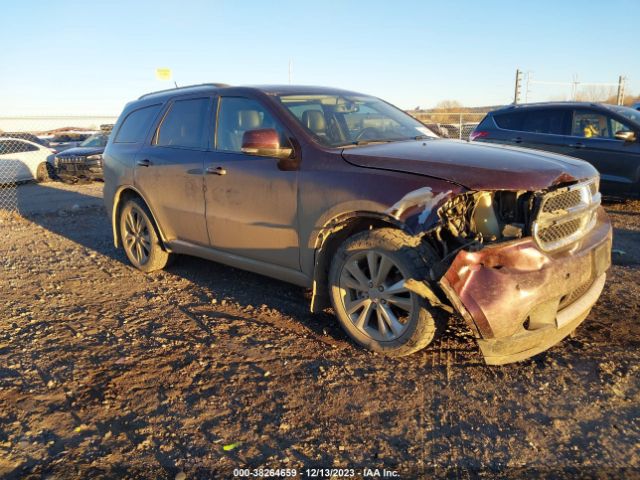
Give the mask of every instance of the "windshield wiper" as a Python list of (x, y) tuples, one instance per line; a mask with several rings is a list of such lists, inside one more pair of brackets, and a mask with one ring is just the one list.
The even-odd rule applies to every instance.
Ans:
[(385, 139), (365, 139), (353, 141), (339, 146), (352, 146), (350, 145), (359, 146), (366, 145), (374, 143), (389, 143), (398, 141), (409, 140), (406, 138), (393, 138), (391, 139), (387, 138)]
[(354, 145), (365, 145), (373, 143), (391, 143), (389, 142), (398, 141), (395, 139), (365, 139), (361, 140), (358, 140), (351, 143)]
[(352, 146), (361, 146), (376, 143), (387, 143), (403, 141), (416, 140), (422, 140), (435, 138), (428, 135), (418, 135), (418, 136), (387, 139), (368, 139), (358, 140), (350, 142), (343, 144), (337, 145), (336, 148)]

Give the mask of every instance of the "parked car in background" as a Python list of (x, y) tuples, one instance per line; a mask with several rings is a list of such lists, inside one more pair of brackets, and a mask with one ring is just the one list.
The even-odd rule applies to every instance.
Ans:
[(57, 152), (61, 152), (65, 150), (79, 146), (84, 141), (97, 132), (69, 132), (71, 133), (56, 134), (51, 136), (47, 139), (51, 147)]
[(20, 138), (14, 138), (0, 137), (0, 184), (3, 184), (28, 181), (36, 179), (39, 182), (44, 182), (50, 180), (52, 174), (50, 166), (46, 159), (54, 152), (51, 149), (40, 144)]
[(539, 149), (571, 156), (587, 161), (597, 168), (601, 177), (601, 191), (606, 194), (640, 196), (640, 112), (628, 107), (604, 104), (573, 102), (551, 103), (525, 104), (505, 107), (488, 113), (472, 133), (470, 139), (476, 142), (485, 142)]
[(633, 104), (631, 108), (638, 110), (640, 110), (640, 102)]
[(48, 148), (52, 148), (48, 140), (44, 138), (39, 137), (35, 134), (24, 132), (0, 132), (0, 138), (9, 138), (27, 140), (31, 142), (35, 143)]
[(553, 154), (442, 139), (406, 113), (377, 98), (333, 88), (284, 86), (242, 87), (202, 85), (148, 94), (128, 104), (119, 118), (104, 154), (105, 170), (104, 200), (112, 222), (114, 244), (123, 247), (130, 263), (145, 273), (165, 267), (174, 253), (194, 255), (253, 271), (312, 289), (311, 311), (324, 311), (330, 304), (347, 334), (361, 346), (391, 355), (406, 355), (425, 347), (434, 339), (441, 310), (458, 311), (476, 337), (487, 364), (502, 364), (523, 359), (545, 350), (575, 330), (585, 318), (602, 291), (610, 262), (611, 226), (600, 204), (597, 171), (586, 162)]
[(108, 138), (108, 133), (101, 132), (93, 135), (84, 140), (78, 147), (67, 149), (55, 156), (54, 163), (54, 171), (56, 176), (63, 181), (92, 180), (103, 180), (103, 174), (102, 155), (107, 144)]

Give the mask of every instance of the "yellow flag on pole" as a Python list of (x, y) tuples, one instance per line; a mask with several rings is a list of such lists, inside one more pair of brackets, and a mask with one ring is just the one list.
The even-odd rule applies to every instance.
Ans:
[(156, 78), (159, 80), (171, 80), (172, 74), (172, 72), (170, 68), (157, 68), (156, 71)]

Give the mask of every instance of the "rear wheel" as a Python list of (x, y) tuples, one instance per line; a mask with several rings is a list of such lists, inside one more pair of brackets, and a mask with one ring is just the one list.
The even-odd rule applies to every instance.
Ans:
[(169, 263), (170, 255), (162, 246), (150, 212), (148, 208), (141, 199), (134, 198), (126, 201), (120, 211), (120, 230), (121, 242), (128, 258), (132, 265), (144, 272), (152, 272), (163, 268)]
[(428, 309), (429, 305), (425, 300), (404, 286), (406, 279), (425, 280), (427, 273), (427, 266), (411, 238), (399, 230), (386, 228), (363, 232), (348, 239), (337, 251), (332, 262), (329, 276), (331, 299), (336, 315), (345, 331), (359, 344), (372, 350), (395, 356), (408, 355), (427, 346), (434, 337), (436, 329), (435, 320)]

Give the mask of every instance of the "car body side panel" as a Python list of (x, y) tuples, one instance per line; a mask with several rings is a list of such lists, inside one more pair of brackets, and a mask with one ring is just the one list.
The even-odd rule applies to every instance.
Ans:
[[(300, 217), (301, 258), (302, 271), (309, 276), (313, 273), (317, 243), (320, 234), (331, 226), (332, 221), (348, 214), (364, 216), (370, 214), (389, 218), (410, 233), (420, 233), (426, 229), (429, 221), (424, 213), (427, 208), (435, 213), (435, 208), (428, 202), (433, 199), (440, 203), (450, 196), (463, 190), (460, 186), (445, 181), (417, 175), (356, 167), (344, 161), (338, 152), (324, 152), (320, 155), (316, 154), (313, 160), (305, 162), (305, 158), (311, 158), (310, 152), (303, 152), (302, 169), (300, 173)], [(422, 190), (423, 196), (408, 204), (400, 212), (392, 208), (409, 193)], [(420, 223), (420, 216), (424, 221)]]
[(580, 144), (580, 148), (573, 148), (571, 155), (584, 160), (594, 165), (601, 174), (601, 186), (604, 192), (625, 194), (640, 193), (638, 186), (638, 173), (640, 169), (640, 141), (626, 142), (621, 140), (604, 138), (569, 137), (575, 146)]
[(298, 226), (298, 170), (280, 170), (278, 159), (228, 152), (206, 152), (206, 168), (219, 168), (225, 171), (225, 175), (209, 174), (205, 176), (206, 221), (211, 247), (263, 262), (268, 262), (288, 268), (300, 269)]

